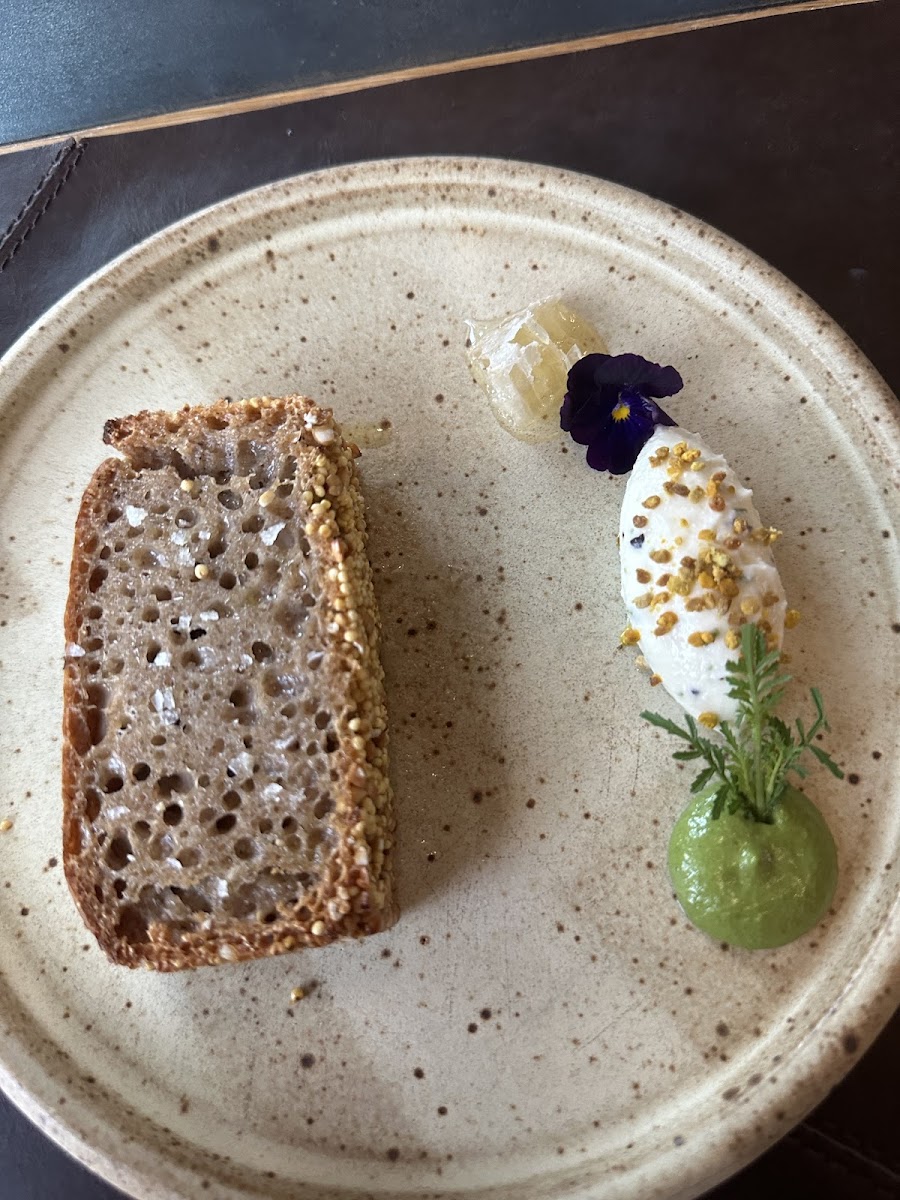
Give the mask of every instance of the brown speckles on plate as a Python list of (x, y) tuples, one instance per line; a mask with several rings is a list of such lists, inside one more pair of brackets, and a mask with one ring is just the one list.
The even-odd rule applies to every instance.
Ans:
[(844, 1051), (847, 1055), (852, 1055), (856, 1054), (859, 1048), (859, 1039), (855, 1032), (849, 1030), (844, 1032), (841, 1038), (841, 1044)]

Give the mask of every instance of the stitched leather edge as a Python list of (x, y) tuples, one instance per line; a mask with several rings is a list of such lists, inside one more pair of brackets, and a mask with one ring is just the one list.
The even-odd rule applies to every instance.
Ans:
[(69, 178), (81, 157), (85, 144), (70, 138), (62, 146), (45, 173), (5, 231), (0, 236), (0, 273), (4, 270), (22, 246)]

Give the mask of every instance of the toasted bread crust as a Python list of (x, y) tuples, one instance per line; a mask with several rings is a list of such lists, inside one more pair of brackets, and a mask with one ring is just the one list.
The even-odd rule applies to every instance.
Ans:
[[(379, 625), (366, 549), (363, 507), (351, 448), (345, 444), (330, 412), (299, 395), (186, 408), (177, 413), (143, 413), (107, 422), (103, 439), (126, 457), (103, 462), (86, 488), (77, 520), (65, 625), (67, 652), (64, 682), (63, 763), (63, 839), (65, 876), (85, 922), (113, 962), (168, 971), (227, 961), (240, 961), (380, 931), (395, 919), (390, 861), (394, 822), (387, 772), (385, 696), (377, 650)], [(132, 825), (159, 822), (161, 803), (147, 784), (116, 780), (116, 799), (125, 805), (110, 805), (97, 778), (109, 756), (108, 732), (97, 747), (97, 702), (91, 682), (103, 677), (105, 693), (146, 685), (130, 665), (116, 677), (107, 675), (109, 647), (94, 647), (89, 611), (107, 584), (91, 585), (106, 569), (98, 555), (109, 538), (108, 513), (153, 473), (175, 473), (199, 489), (256, 473), (276, 480), (276, 462), (294, 463), (292, 500), (309, 546), (307, 568), (314, 563), (317, 594), (317, 687), (337, 699), (327, 785), (332, 811), (326, 824), (330, 853), (317, 859), (316, 877), (288, 903), (281, 900), (266, 914), (231, 915), (212, 906), (171, 920), (140, 907), (148, 885), (154, 896), (211, 886), (201, 867), (182, 869), (184, 887), (167, 885), (169, 867), (154, 865), (115, 814), (125, 806)], [(256, 869), (274, 884), (290, 875), (291, 861), (278, 840), (266, 843)], [(246, 863), (236, 862), (221, 887), (253, 886)], [(112, 861), (110, 849), (119, 835), (128, 847), (127, 862)], [(195, 809), (186, 807), (185, 837)], [(293, 662), (292, 669), (302, 676), (304, 663)], [(153, 719), (145, 719), (148, 740)], [(150, 746), (143, 757), (153, 762)]]

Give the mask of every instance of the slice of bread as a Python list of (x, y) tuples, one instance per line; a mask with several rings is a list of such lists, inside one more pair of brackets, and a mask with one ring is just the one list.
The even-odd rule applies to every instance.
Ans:
[(113, 962), (167, 971), (263, 956), (381, 931), (394, 921), (390, 865), (393, 835), (383, 676), (377, 653), (379, 631), (354, 454), (329, 413), (302, 396), (288, 396), (137, 415), (107, 422), (103, 440), (123, 454), (100, 465), (85, 492), (77, 522), (65, 628), (63, 788), (65, 874), (83, 919)]

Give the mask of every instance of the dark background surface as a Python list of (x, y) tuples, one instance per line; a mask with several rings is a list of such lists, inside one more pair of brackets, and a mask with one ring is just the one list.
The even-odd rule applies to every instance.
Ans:
[[(4, 349), (52, 302), (111, 257), (176, 218), (242, 189), (311, 168), (385, 155), (455, 153), (506, 156), (566, 166), (634, 186), (701, 216), (761, 254), (813, 296), (862, 347), (896, 392), (900, 389), (900, 238), (897, 216), (900, 193), (900, 7), (888, 3), (789, 16), (413, 83), (188, 126), (40, 149), (0, 158), (0, 264), (0, 350)], [(900, 1056), (900, 1017), (895, 1017), (876, 1044), (818, 1110), (759, 1161), (714, 1193), (716, 1200), (757, 1200), (760, 1194), (822, 1200), (898, 1200), (900, 1189), (896, 1080)], [(67, 1159), (0, 1098), (0, 1199), (5, 1200), (107, 1200), (117, 1194)]]
[(515, 0), (494, 4), (480, 0), (145, 0), (139, 4), (101, 0), (5, 0), (0, 5), (0, 145), (254, 95), (304, 87), (483, 54), (625, 30), (779, 7), (799, 0), (551, 0)]

